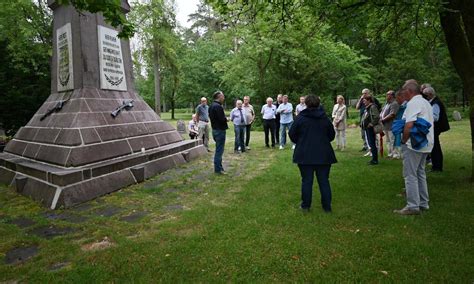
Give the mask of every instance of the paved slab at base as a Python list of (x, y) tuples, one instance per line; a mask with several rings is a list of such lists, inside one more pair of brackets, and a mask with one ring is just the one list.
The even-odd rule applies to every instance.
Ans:
[(63, 208), (68, 208), (143, 181), (167, 170), (186, 163), (202, 155), (208, 154), (201, 141), (193, 140), (188, 140), (171, 144), (143, 153), (137, 153), (124, 157), (76, 168), (63, 168), (32, 161), (6, 153), (0, 154), (0, 182), (7, 184), (15, 184), (17, 192), (23, 195), (29, 196), (33, 199), (52, 209)]
[(34, 246), (31, 246), (27, 247), (15, 248), (7, 252), (5, 258), (5, 263), (8, 264), (15, 264), (24, 262), (36, 255), (38, 252), (38, 247)]

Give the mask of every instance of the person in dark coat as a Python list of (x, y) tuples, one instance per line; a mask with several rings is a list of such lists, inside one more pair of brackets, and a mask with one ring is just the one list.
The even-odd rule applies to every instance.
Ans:
[(228, 129), (227, 120), (222, 104), (224, 103), (225, 99), (224, 93), (221, 91), (216, 91), (213, 96), (214, 101), (209, 109), (209, 117), (211, 122), (213, 139), (214, 139), (216, 145), (216, 149), (214, 157), (214, 172), (217, 174), (224, 175), (225, 173), (224, 169), (222, 165), (222, 157), (224, 152), (226, 136), (226, 130)]
[(293, 162), (298, 164), (302, 180), (301, 194), (302, 198), (301, 209), (306, 212), (310, 210), (312, 199), (312, 191), (314, 175), (316, 175), (321, 195), (321, 201), (322, 207), (325, 212), (331, 212), (331, 201), (332, 197), (329, 176), (331, 165), (337, 162), (334, 151), (330, 142), (335, 139), (335, 131), (333, 125), (320, 105), (320, 99), (313, 95), (308, 95), (305, 100), (307, 108), (301, 112), (296, 118), (289, 132), (289, 136), (292, 142), (296, 144), (293, 156)]
[(441, 148), (440, 139), (440, 134), (449, 130), (450, 127), (445, 106), (436, 94), (436, 93), (433, 87), (429, 86), (429, 87), (424, 88), (423, 92), (424, 96), (430, 103), (433, 109), (434, 123), (434, 145), (431, 154), (432, 169), (430, 170), (433, 172), (439, 172), (443, 171), (443, 153)]

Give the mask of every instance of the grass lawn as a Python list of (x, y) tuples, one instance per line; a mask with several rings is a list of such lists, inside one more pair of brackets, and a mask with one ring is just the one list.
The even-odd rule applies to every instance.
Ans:
[[(316, 184), (312, 212), (303, 215), (298, 209), (300, 184), (299, 172), (291, 160), (292, 150), (264, 149), (262, 132), (252, 132), (251, 151), (241, 155), (233, 154), (233, 132), (229, 130), (224, 161), (228, 176), (212, 175), (212, 154), (176, 169), (171, 170), (141, 184), (130, 187), (69, 210), (48, 211), (26, 197), (18, 196), (12, 188), (0, 187), (0, 258), (8, 259), (15, 248), (33, 247), (38, 253), (25, 261), (9, 264), (0, 262), (0, 281), (41, 282), (229, 282), (441, 282), (474, 283), (474, 188), (468, 181), (471, 157), (469, 122), (451, 122), (452, 130), (441, 136), (445, 157), (445, 173), (428, 174), (431, 210), (419, 216), (396, 216), (391, 210), (404, 207), (404, 199), (396, 195), (402, 191), (401, 162), (382, 159), (379, 166), (366, 166), (368, 159), (360, 153), (359, 129), (348, 129), (349, 148), (344, 152), (337, 152), (338, 163), (333, 166), (331, 174), (333, 193), (333, 214), (324, 214), (319, 207), (319, 195)], [(56, 228), (56, 233), (47, 230)]]

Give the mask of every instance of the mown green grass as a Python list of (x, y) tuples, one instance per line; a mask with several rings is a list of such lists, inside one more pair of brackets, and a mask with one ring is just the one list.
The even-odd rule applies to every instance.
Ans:
[[(316, 185), (312, 212), (304, 215), (298, 210), (300, 180), (297, 168), (291, 161), (292, 150), (273, 150), (264, 148), (262, 132), (253, 132), (252, 149), (248, 154), (232, 155), (233, 133), (229, 130), (224, 160), (229, 176), (213, 176), (212, 171), (212, 155), (157, 176), (152, 182), (133, 186), (91, 202), (92, 209), (73, 213), (91, 217), (88, 221), (78, 224), (47, 220), (41, 214), (46, 211), (25, 197), (17, 196), (11, 188), (0, 188), (0, 237), (0, 257), (13, 247), (34, 244), (40, 247), (40, 254), (21, 265), (0, 265), (0, 281), (55, 282), (229, 282), (443, 282), (472, 283), (474, 279), (474, 247), (471, 242), (474, 231), (474, 188), (468, 181), (471, 158), (468, 121), (452, 123), (452, 130), (442, 136), (446, 171), (441, 174), (428, 174), (431, 207), (430, 211), (420, 216), (401, 217), (393, 214), (391, 210), (405, 206), (403, 198), (396, 196), (402, 189), (401, 162), (382, 159), (379, 167), (366, 166), (367, 159), (358, 151), (360, 147), (359, 129), (349, 129), (348, 134), (349, 148), (344, 152), (337, 152), (338, 163), (332, 167), (331, 182), (333, 190), (333, 214), (324, 214), (319, 207), (319, 196)], [(26, 231), (6, 222), (16, 216), (27, 216), (42, 224), (66, 225), (77, 229), (76, 233), (48, 240), (29, 235)], [(115, 245), (104, 250), (82, 251), (82, 245), (102, 240), (106, 235)], [(95, 216), (91, 213), (94, 209), (112, 205), (124, 209), (118, 215), (108, 218)], [(147, 211), (148, 215), (139, 222), (130, 224), (119, 220), (120, 216), (127, 215), (134, 210)], [(55, 271), (48, 271), (52, 264), (68, 261), (68, 267)], [(168, 211), (167, 206), (175, 204), (185, 206), (183, 211)]]

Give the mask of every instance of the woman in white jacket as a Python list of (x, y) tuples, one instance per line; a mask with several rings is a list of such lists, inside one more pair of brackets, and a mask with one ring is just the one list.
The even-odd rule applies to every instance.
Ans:
[(337, 98), (337, 103), (334, 105), (332, 115), (334, 128), (336, 132), (336, 141), (337, 149), (343, 151), (346, 145), (346, 107), (344, 98), (342, 95), (338, 95)]

